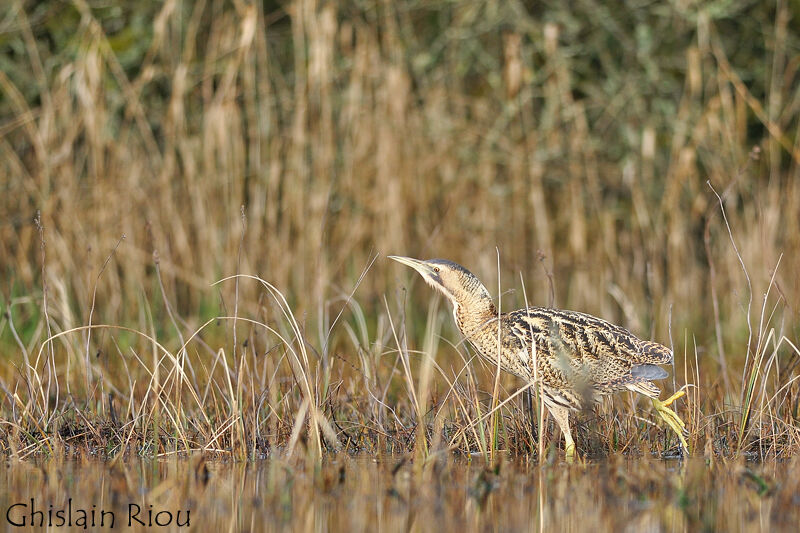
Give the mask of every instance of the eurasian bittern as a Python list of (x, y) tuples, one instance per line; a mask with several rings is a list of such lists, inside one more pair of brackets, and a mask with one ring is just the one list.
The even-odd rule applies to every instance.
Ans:
[(670, 364), (674, 358), (671, 350), (658, 343), (639, 339), (625, 329), (585, 313), (539, 307), (530, 307), (506, 313), (498, 314), (488, 291), (476, 276), (460, 265), (444, 259), (420, 260), (406, 257), (388, 256), (392, 259), (415, 269), (427, 283), (445, 295), (452, 304), (455, 321), (464, 336), (480, 355), (491, 363), (529, 383), (538, 377), (543, 402), (558, 424), (564, 436), (566, 457), (571, 462), (576, 451), (569, 427), (569, 411), (583, 408), (603, 395), (629, 390), (643, 394), (651, 399), (656, 411), (675, 432), (686, 450), (688, 446), (684, 437), (685, 425), (669, 405), (684, 394), (682, 390), (663, 402), (659, 401), (660, 389), (651, 381), (667, 377), (668, 373), (657, 365)]

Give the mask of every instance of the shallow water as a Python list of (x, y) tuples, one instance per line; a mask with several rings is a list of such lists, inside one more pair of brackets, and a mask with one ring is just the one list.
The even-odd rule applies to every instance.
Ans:
[(127, 529), (129, 524), (134, 530), (329, 531), (600, 531), (696, 531), (701, 530), (742, 531), (777, 530), (796, 531), (800, 520), (800, 461), (757, 463), (738, 462), (709, 464), (701, 459), (666, 461), (613, 457), (583, 466), (559, 463), (537, 466), (520, 459), (499, 457), (491, 467), (481, 458), (464, 459), (443, 454), (424, 463), (396, 456), (355, 458), (342, 455), (321, 461), (274, 458), (247, 463), (205, 460), (200, 458), (111, 462), (85, 458), (19, 462), (7, 459), (0, 477), (0, 504), (5, 530), (16, 531), (41, 522), (55, 529)]

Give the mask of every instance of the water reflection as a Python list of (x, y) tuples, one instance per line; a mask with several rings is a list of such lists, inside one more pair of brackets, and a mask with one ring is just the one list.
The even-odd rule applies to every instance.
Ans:
[(184, 531), (186, 522), (194, 530), (274, 531), (283, 530), (401, 531), (488, 530), (507, 531), (602, 530), (631, 531), (760, 530), (794, 530), (800, 519), (800, 465), (796, 460), (780, 463), (749, 464), (742, 461), (709, 465), (699, 458), (686, 461), (629, 460), (618, 456), (586, 466), (557, 464), (537, 466), (520, 459), (501, 457), (491, 465), (479, 458), (465, 459), (442, 454), (424, 463), (401, 457), (351, 457), (340, 455), (323, 460), (273, 458), (247, 463), (193, 458), (108, 462), (85, 458), (31, 462), (6, 461), (0, 485), (0, 502), (6, 531), (37, 526), (107, 529), (129, 527), (135, 530)]

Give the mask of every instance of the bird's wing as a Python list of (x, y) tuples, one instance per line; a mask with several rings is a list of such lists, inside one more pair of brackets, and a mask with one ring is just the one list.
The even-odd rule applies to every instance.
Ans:
[(532, 307), (510, 313), (506, 322), (520, 343), (520, 354), (526, 357), (532, 373), (531, 343), (535, 341), (537, 366), (544, 379), (552, 375), (553, 386), (575, 386), (584, 381), (592, 389), (601, 391), (622, 389), (626, 383), (643, 381), (664, 377), (659, 370), (653, 370), (653, 364), (664, 364), (670, 362), (673, 355), (667, 348), (657, 343), (640, 340), (625, 329), (593, 316), (583, 313), (545, 308)]

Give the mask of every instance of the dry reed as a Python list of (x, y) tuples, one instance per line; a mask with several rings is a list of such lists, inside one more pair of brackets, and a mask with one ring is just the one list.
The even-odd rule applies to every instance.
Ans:
[[(537, 302), (586, 311), (625, 325), (641, 336), (665, 342), (674, 331), (677, 385), (691, 384), (680, 411), (690, 422), (692, 448), (706, 455), (786, 456), (800, 452), (797, 313), (800, 308), (800, 228), (798, 36), (790, 22), (798, 14), (781, 1), (773, 12), (750, 7), (768, 36), (752, 46), (765, 59), (755, 72), (735, 44), (752, 30), (737, 22), (750, 12), (717, 13), (698, 5), (620, 11), (594, 5), (597, 26), (553, 7), (541, 18), (514, 2), (338, 3), (298, 1), (268, 11), (265, 4), (167, 1), (145, 23), (123, 8), (117, 16), (80, 1), (47, 12), (18, 0), (2, 22), (7, 68), (0, 72), (0, 271), (2, 275), (0, 333), (0, 447), (17, 458), (86, 446), (117, 458), (128, 454), (163, 455), (194, 451), (245, 458), (277, 450), (319, 457), (330, 450), (375, 453), (412, 451), (423, 460), (442, 451), (544, 453), (545, 426), (535, 436), (513, 396), (522, 384), (481, 366), (461, 342), (443, 305), (422, 303), (432, 296), (380, 258), (384, 253), (446, 257), (464, 264), (502, 292), (504, 310)], [(593, 455), (669, 451), (675, 444), (630, 397), (619, 397), (578, 421), (578, 449)], [(644, 17), (634, 36), (621, 30), (622, 19)], [(612, 37), (623, 46), (611, 54), (600, 45)], [(54, 16), (74, 32), (53, 31)]]

